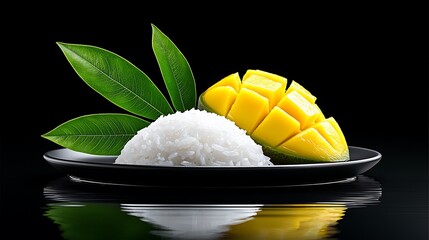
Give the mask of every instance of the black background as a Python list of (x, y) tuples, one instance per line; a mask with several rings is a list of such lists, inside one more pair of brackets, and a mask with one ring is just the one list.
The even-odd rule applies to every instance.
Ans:
[[(341, 126), (349, 144), (379, 150), (384, 158), (369, 174), (385, 181), (386, 190), (398, 185), (418, 189), (419, 210), (427, 213), (428, 133), (428, 45), (427, 6), (395, 3), (383, 4), (378, 3), (310, 2), (272, 4), (265, 2), (236, 7), (216, 2), (207, 2), (191, 5), (163, 3), (158, 5), (142, 3), (138, 5), (121, 4), (109, 6), (105, 9), (75, 2), (62, 5), (31, 5), (8, 7), (13, 17), (4, 22), (2, 75), (1, 182), (2, 217), (10, 222), (1, 231), (14, 231), (19, 223), (33, 230), (19, 233), (23, 236), (45, 236), (46, 232), (30, 227), (33, 221), (55, 232), (55, 228), (40, 215), (36, 206), (41, 205), (40, 188), (59, 174), (43, 160), (42, 153), (60, 147), (40, 136), (63, 122), (82, 115), (91, 113), (124, 112), (87, 86), (73, 70), (56, 43), (61, 42), (94, 45), (114, 52), (125, 58), (145, 72), (165, 93), (165, 89), (151, 46), (151, 22), (173, 41), (189, 61), (195, 77), (199, 94), (224, 76), (238, 71), (242, 76), (247, 69), (261, 69), (284, 76), (290, 81), (294, 79), (318, 97), (317, 102), (326, 116), (334, 116)], [(393, 197), (407, 203), (407, 193), (392, 191)], [(424, 235), (423, 228), (416, 228), (417, 236)], [(30, 214), (27, 220), (22, 214)]]

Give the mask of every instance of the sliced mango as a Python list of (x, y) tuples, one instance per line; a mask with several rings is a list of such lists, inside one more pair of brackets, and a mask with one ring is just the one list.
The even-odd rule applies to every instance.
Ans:
[(326, 118), (320, 108), (316, 103), (316, 96), (294, 80), (286, 89), (287, 79), (281, 76), (260, 70), (248, 69), (244, 75), (242, 82), (237, 72), (220, 80), (202, 94), (199, 99), (199, 108), (214, 112), (235, 122), (237, 126), (243, 129), (258, 143), (262, 145), (265, 154), (271, 157), (271, 161), (276, 164), (325, 162), (344, 161), (349, 160), (349, 151), (346, 139), (339, 125), (333, 117)]
[(281, 152), (286, 152), (293, 156), (306, 159), (327, 162), (337, 161), (347, 159), (349, 154), (348, 149), (343, 147), (345, 140), (330, 123), (335, 120), (332, 118), (322, 121), (292, 137), (276, 148)]
[(300, 132), (300, 123), (294, 118), (280, 108), (276, 106), (270, 112), (254, 131), (251, 136), (255, 140), (260, 143), (265, 144), (271, 147), (276, 147), (284, 141), (294, 135)]
[(246, 81), (241, 84), (242, 88), (247, 88), (254, 91), (267, 98), (269, 101), (270, 110), (276, 105), (279, 100), (283, 97), (285, 89), (283, 87), (282, 89), (282, 84), (264, 77), (256, 75), (250, 75)]
[(321, 111), (298, 92), (296, 91), (292, 91), (284, 96), (277, 105), (278, 106), (301, 123), (301, 131), (307, 128), (313, 124), (317, 118)]
[(217, 87), (224, 86), (228, 86), (233, 88), (237, 93), (240, 91), (241, 85), (241, 80), (239, 75), (238, 72), (236, 72), (225, 77), (210, 87), (209, 90)]
[(337, 121), (332, 117), (331, 116), (328, 120), (329, 122), (336, 131), (339, 137), (339, 138), (338, 142), (342, 143), (340, 144), (338, 150), (347, 150), (348, 152), (348, 148), (344, 148), (343, 146), (347, 146), (348, 145), (345, 137), (344, 134), (341, 129)]
[(326, 119), (323, 113), (317, 104), (314, 104), (314, 105), (318, 110), (320, 112), (318, 116), (315, 121), (315, 123), (319, 122)]
[(314, 128), (309, 128), (283, 143), (278, 148), (280, 151), (288, 153), (292, 155), (308, 159), (318, 159), (324, 161), (328, 161), (330, 157), (331, 157), (329, 153), (334, 153), (336, 152), (323, 136)]
[(237, 92), (233, 87), (229, 86), (220, 86), (208, 90), (204, 95), (202, 100), (205, 102), (209, 102), (212, 103), (210, 107), (212, 111), (213, 111), (220, 115), (225, 116), (226, 116), (230, 109), (236, 98), (238, 93)]
[(269, 112), (269, 103), (268, 99), (253, 91), (246, 88), (242, 88), (238, 94), (236, 100), (232, 106), (227, 116), (227, 118), (231, 120), (236, 123), (236, 125), (245, 130), (250, 135), (253, 131), (266, 116)]
[(248, 79), (253, 76), (257, 76), (264, 77), (271, 80), (279, 83), (282, 85), (282, 89), (286, 90), (287, 80), (286, 78), (279, 75), (275, 74), (265, 71), (261, 70), (256, 70), (250, 69), (248, 70), (247, 70), (243, 77), (242, 83), (243, 81), (244, 83)]
[(297, 91), (297, 92), (308, 100), (311, 104), (315, 104), (316, 99), (317, 99), (311, 92), (306, 89), (301, 85), (295, 81), (293, 80), (288, 88), (287, 87), (286, 94), (287, 94), (293, 91)]
[(312, 127), (318, 131), (320, 135), (324, 137), (334, 149), (340, 151), (343, 149), (342, 146), (345, 142), (345, 139), (342, 133), (338, 133), (338, 129), (335, 127), (337, 123), (333, 117), (331, 117), (314, 125)]

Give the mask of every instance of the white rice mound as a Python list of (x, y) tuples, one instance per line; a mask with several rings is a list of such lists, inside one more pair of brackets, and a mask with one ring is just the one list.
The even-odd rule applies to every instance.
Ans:
[(269, 158), (263, 154), (262, 147), (254, 142), (246, 132), (235, 125), (235, 123), (219, 115), (202, 110), (191, 109), (183, 112), (178, 112), (160, 117), (148, 126), (138, 131), (136, 135), (126, 144), (114, 163), (121, 164), (154, 165), (177, 166), (269, 166), (273, 165)]

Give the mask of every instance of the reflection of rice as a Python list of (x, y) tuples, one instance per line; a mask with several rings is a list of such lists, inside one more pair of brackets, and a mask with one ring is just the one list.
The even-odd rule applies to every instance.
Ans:
[(243, 130), (239, 128), (231, 121), (221, 116), (209, 112), (193, 109), (183, 112), (178, 112), (166, 116), (162, 116), (145, 128), (140, 130), (125, 146), (115, 163), (129, 164), (169, 165), (200, 166), (198, 165), (217, 166), (261, 166), (272, 165), (268, 158), (263, 154), (262, 147), (254, 142)]
[(236, 206), (197, 206), (183, 206), (179, 207), (175, 206), (150, 206), (135, 204), (121, 204), (122, 210), (130, 215), (138, 217), (143, 221), (150, 223), (163, 230), (154, 231), (153, 234), (171, 239), (217, 239), (223, 234), (228, 231), (230, 226), (242, 223), (252, 219), (252, 216), (255, 216), (257, 211), (259, 211), (259, 207), (255, 206), (248, 206), (244, 207)]

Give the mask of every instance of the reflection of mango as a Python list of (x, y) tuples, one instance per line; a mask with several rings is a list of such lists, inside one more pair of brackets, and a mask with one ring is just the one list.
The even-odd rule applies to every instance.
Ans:
[(231, 227), (224, 239), (311, 239), (323, 239), (331, 237), (337, 233), (335, 226), (340, 219), (344, 216), (346, 207), (342, 205), (314, 204), (301, 204), (299, 205), (289, 205), (282, 207), (265, 207), (251, 220)]
[(265, 153), (271, 157), (272, 162), (282, 164), (304, 162), (327, 162), (349, 160), (348, 146), (340, 126), (333, 117), (326, 118), (316, 103), (316, 97), (301, 85), (294, 81), (287, 88), (287, 79), (281, 76), (260, 70), (249, 69), (244, 75), (242, 81), (238, 73), (230, 74), (207, 89), (199, 98), (199, 108), (221, 115), (235, 122), (237, 126), (245, 130), (255, 141), (263, 146)]

